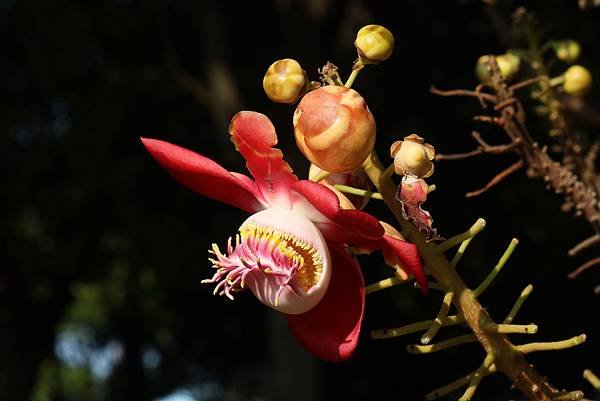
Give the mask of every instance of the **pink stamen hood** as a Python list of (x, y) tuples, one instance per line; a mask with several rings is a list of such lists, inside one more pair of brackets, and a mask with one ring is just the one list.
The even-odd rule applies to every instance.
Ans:
[(226, 255), (222, 254), (215, 243), (213, 247), (211, 261), (217, 270), (213, 277), (202, 282), (209, 283), (216, 283), (215, 292), (233, 299), (232, 292), (239, 292), (247, 286), (263, 304), (286, 314), (302, 314), (316, 306), (325, 294), (331, 275), (331, 260), (328, 248), (322, 235), (315, 225), (302, 214), (287, 209), (271, 208), (251, 215), (241, 226), (234, 245), (229, 238)]

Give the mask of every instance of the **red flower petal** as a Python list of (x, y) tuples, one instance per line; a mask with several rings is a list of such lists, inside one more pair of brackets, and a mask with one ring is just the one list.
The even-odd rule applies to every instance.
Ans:
[(428, 293), (428, 286), (426, 277), (418, 250), (416, 245), (399, 239), (394, 238), (386, 234), (378, 243), (377, 246), (381, 251), (386, 259), (391, 259), (395, 256), (405, 268), (409, 270), (413, 275), (424, 293)]
[(401, 204), (403, 209), (403, 213), (406, 219), (410, 220), (418, 229), (426, 234), (428, 240), (437, 239), (441, 239), (437, 234), (437, 230), (432, 227), (433, 220), (429, 212), (422, 209), (421, 206), (427, 199), (428, 193), (428, 186), (425, 180), (413, 177), (409, 175), (405, 175), (402, 179), (401, 183), (398, 187), (396, 198)]
[(357, 346), (361, 322), (363, 317), (365, 301), (364, 282), (360, 267), (356, 259), (350, 256), (340, 247), (330, 244), (329, 248), (332, 258), (332, 275), (329, 287), (323, 299), (312, 309), (304, 314), (296, 315), (287, 315), (288, 324), (292, 332), (306, 349), (314, 355), (326, 361), (337, 362), (343, 361), (349, 358)]
[(236, 173), (230, 173), (214, 161), (187, 149), (169, 143), (164, 141), (146, 138), (141, 138), (142, 142), (150, 154), (177, 180), (194, 191), (206, 196), (223, 202), (249, 212), (255, 212), (265, 208), (261, 200), (262, 196), (253, 181), (246, 177)]
[(338, 243), (348, 243), (354, 245), (361, 245), (365, 240), (369, 241), (381, 238), (384, 233), (384, 229), (376, 218), (365, 212), (352, 209), (341, 209), (338, 198), (333, 191), (321, 184), (306, 180), (297, 181), (291, 189), (307, 200), (322, 216), (310, 211), (310, 206), (303, 204), (302, 199), (296, 199), (293, 208), (303, 208), (302, 212), (318, 226), (328, 240)]
[(277, 143), (277, 136), (273, 125), (267, 116), (256, 112), (248, 111), (243, 111), (236, 114), (232, 119), (229, 130), (232, 139), (237, 149), (246, 160), (246, 164), (264, 198), (273, 206), (289, 207), (291, 203), (290, 196), (290, 187), (297, 179), (289, 165), (284, 161), (282, 152), (274, 147)]

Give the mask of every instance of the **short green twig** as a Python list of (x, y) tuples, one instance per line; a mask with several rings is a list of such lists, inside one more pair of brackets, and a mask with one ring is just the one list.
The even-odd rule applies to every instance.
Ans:
[(502, 323), (507, 324), (511, 324), (514, 319), (525, 301), (533, 290), (533, 287), (530, 283), (522, 292), (519, 297), (516, 301), (511, 310)]
[(517, 239), (513, 238), (510, 243), (508, 247), (496, 265), (484, 280), (473, 292), (475, 297), (480, 296), (494, 280), (506, 263), (512, 254), (515, 248), (518, 243)]
[(461, 244), (458, 250), (455, 255), (451, 261), (452, 266), (456, 267), (463, 255), (473, 238), (469, 238), (469, 239), (464, 240)]
[(316, 174), (312, 177), (310, 177), (310, 180), (315, 182), (319, 182), (324, 179), (328, 177), (331, 173), (327, 171), (323, 170), (322, 170)]
[(583, 378), (589, 382), (596, 390), (600, 391), (600, 378), (594, 374), (592, 370), (590, 369), (585, 369), (583, 373)]
[(557, 397), (553, 398), (553, 401), (578, 401), (583, 400), (584, 394), (582, 391), (570, 391), (572, 392), (567, 392), (563, 394), (558, 395)]
[(340, 184), (336, 184), (333, 186), (341, 192), (347, 193), (364, 197), (382, 200), (383, 198), (381, 194), (377, 192), (373, 192), (352, 187)]
[(360, 60), (354, 64), (351, 74), (344, 85), (347, 88), (351, 88), (354, 82), (360, 71), (364, 68), (364, 65)]
[(438, 313), (431, 326), (425, 334), (421, 338), (421, 344), (429, 344), (433, 338), (437, 333), (442, 326), (442, 321), (447, 315), (450, 309), (454, 295), (454, 292), (451, 291), (446, 293), (443, 299), (442, 304)]
[(404, 280), (396, 276), (394, 276), (389, 278), (381, 280), (365, 287), (365, 294), (369, 294), (388, 288), (401, 284), (411, 280), (412, 279), (408, 279)]
[(538, 330), (538, 326), (534, 324), (524, 325), (502, 324), (492, 324), (488, 325), (484, 325), (483, 328), (487, 331), (491, 333), (514, 334), (535, 334)]
[(494, 364), (491, 364), (487, 370), (481, 369), (482, 366), (469, 374), (458, 379), (453, 382), (446, 385), (438, 388), (432, 391), (425, 396), (426, 400), (429, 401), (439, 398), (456, 390), (470, 383), (474, 376), (478, 373), (482, 375), (489, 375), (496, 372), (496, 368)]
[(565, 340), (553, 342), (537, 342), (515, 346), (517, 350), (524, 354), (533, 353), (531, 352), (547, 351), (560, 350), (570, 348), (581, 344), (586, 341), (586, 334), (581, 334), (581, 335)]
[(448, 239), (435, 247), (435, 252), (442, 253), (463, 242), (468, 239), (472, 238), (480, 232), (484, 228), (486, 223), (484, 219), (479, 218), (471, 228), (465, 232), (457, 235)]
[[(375, 330), (371, 331), (371, 335), (373, 339), (384, 339), (402, 336), (426, 330), (431, 326), (434, 320), (427, 320), (413, 323), (395, 328)], [(440, 320), (443, 327), (460, 324), (464, 322), (464, 317), (456, 315), (452, 315)]]
[(431, 353), (447, 349), (456, 346), (464, 344), (478, 341), (476, 336), (473, 334), (467, 334), (459, 336), (446, 340), (434, 344), (426, 345), (407, 345), (406, 349), (409, 353), (416, 354)]
[(475, 371), (470, 379), (469, 384), (463, 395), (460, 397), (458, 401), (467, 401), (471, 400), (477, 388), (483, 377), (487, 375), (490, 368), (494, 361), (493, 356), (488, 354), (484, 360), (481, 366)]

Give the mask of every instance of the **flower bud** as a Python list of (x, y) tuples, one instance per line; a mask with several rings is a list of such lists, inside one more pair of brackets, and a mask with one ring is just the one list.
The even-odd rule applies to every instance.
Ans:
[[(519, 69), (520, 63), (520, 58), (512, 53), (506, 53), (506, 54), (495, 56), (501, 76), (506, 80), (512, 79)], [(489, 64), (490, 56), (484, 55), (478, 59), (475, 69), (475, 73), (480, 82), (485, 83), (489, 81), (490, 77)]]
[(397, 141), (392, 144), (391, 149), (391, 154), (394, 159), (394, 168), (396, 173), (400, 175), (410, 175), (419, 178), (425, 178), (431, 176), (434, 170), (434, 166), (432, 162), (435, 156), (435, 150), (433, 146), (425, 143), (423, 139), (417, 135), (413, 134), (404, 138), (404, 141)]
[(553, 48), (555, 52), (557, 58), (569, 64), (571, 64), (576, 61), (579, 57), (581, 52), (581, 48), (578, 42), (574, 40), (564, 40), (553, 43)]
[[(346, 173), (332, 173), (318, 182), (332, 187), (337, 184), (345, 185), (359, 189), (370, 191), (373, 189), (371, 181), (362, 169), (358, 169), (354, 171)], [(336, 195), (340, 198), (340, 204), (343, 209), (362, 209), (369, 203), (369, 197), (362, 196), (358, 195), (346, 194), (341, 197), (337, 194), (340, 191), (336, 191)], [(309, 170), (309, 176), (311, 179), (324, 171), (312, 163)]]
[(314, 164), (323, 170), (333, 173), (340, 173), (352, 171), (359, 167), (372, 151), (375, 141), (376, 126), (375, 121), (362, 96), (357, 92), (348, 88), (330, 85), (311, 91), (302, 98), (293, 116), (293, 122), (296, 141), (302, 153)]
[(263, 87), (266, 94), (273, 102), (280, 103), (293, 103), (306, 91), (308, 79), (305, 72), (297, 61), (290, 59), (283, 59), (275, 62), (269, 67), (263, 79)]
[(567, 69), (564, 75), (564, 82), (563, 87), (565, 92), (575, 96), (581, 96), (585, 94), (590, 88), (592, 84), (592, 76), (590, 72), (585, 67), (578, 65), (574, 65)]
[(391, 32), (383, 26), (377, 25), (367, 25), (360, 29), (356, 36), (355, 45), (357, 49), (360, 61), (364, 64), (377, 64), (389, 58), (394, 48), (394, 38)]

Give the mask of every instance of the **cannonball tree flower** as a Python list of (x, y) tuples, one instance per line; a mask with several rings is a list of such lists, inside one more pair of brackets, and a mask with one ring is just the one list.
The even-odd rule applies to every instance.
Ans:
[(229, 172), (211, 159), (181, 147), (160, 140), (142, 138), (143, 144), (150, 153), (175, 179), (196, 192), (239, 208), (253, 214), (239, 227), (239, 232), (222, 251), (215, 243), (210, 253), (216, 272), (207, 282), (216, 284), (215, 292), (233, 299), (233, 294), (247, 288), (264, 304), (285, 314), (291, 331), (304, 347), (319, 358), (330, 361), (341, 361), (350, 357), (356, 347), (364, 309), (364, 282), (357, 259), (347, 251), (349, 245), (368, 250), (380, 249), (387, 259), (395, 259), (412, 273), (422, 288), (426, 288), (426, 280), (419, 255), (415, 245), (386, 234), (383, 226), (376, 218), (365, 212), (341, 208), (337, 195), (324, 185), (305, 180), (298, 180), (284, 159), (282, 152), (276, 148), (277, 138), (272, 122), (263, 114), (243, 110), (233, 118), (230, 127), (230, 135), (237, 149), (243, 155), (252, 178), (235, 172)]

